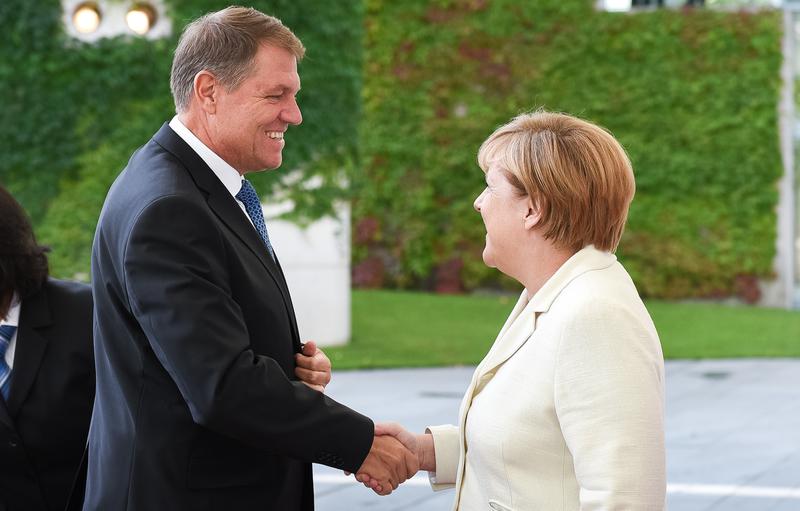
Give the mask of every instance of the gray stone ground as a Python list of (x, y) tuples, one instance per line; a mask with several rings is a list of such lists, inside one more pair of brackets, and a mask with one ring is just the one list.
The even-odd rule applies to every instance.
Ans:
[[(800, 511), (800, 360), (743, 359), (737, 360), (672, 361), (666, 364), (666, 431), (668, 466), (668, 509), (675, 511)], [(336, 372), (327, 391), (329, 395), (379, 421), (390, 420), (399, 422), (413, 431), (423, 431), (426, 425), (452, 423), (456, 420), (461, 396), (469, 381), (473, 367)], [(376, 496), (341, 473), (327, 467), (315, 466), (317, 511), (387, 510), (447, 511), (451, 503), (452, 491), (432, 493), (422, 472), (388, 497)]]

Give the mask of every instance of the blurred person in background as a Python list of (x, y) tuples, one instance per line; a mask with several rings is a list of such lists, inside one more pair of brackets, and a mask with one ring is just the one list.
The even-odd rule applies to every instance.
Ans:
[(74, 483), (78, 494), (82, 494), (83, 475), (77, 475), (87, 437), (95, 388), (92, 336), (92, 297), (89, 285), (48, 279), (47, 249), (37, 244), (30, 222), (23, 209), (7, 190), (0, 186), (0, 511), (63, 511)]
[[(396, 424), (378, 424), (376, 433), (393, 435), (418, 453), (420, 468), (428, 471), (434, 489), (456, 488), (453, 510), (605, 509), (662, 510), (665, 504), (664, 388), (663, 356), (656, 329), (629, 275), (614, 256), (635, 190), (633, 171), (624, 149), (605, 129), (568, 115), (542, 111), (519, 116), (495, 131), (482, 145), (477, 158), (486, 178), (486, 187), (473, 203), (487, 229), (483, 262), (522, 283), (524, 290), (489, 352), (476, 369), (461, 406), (458, 425), (430, 426), (425, 434), (413, 435)], [(368, 486), (376, 483), (363, 473), (356, 476)]]

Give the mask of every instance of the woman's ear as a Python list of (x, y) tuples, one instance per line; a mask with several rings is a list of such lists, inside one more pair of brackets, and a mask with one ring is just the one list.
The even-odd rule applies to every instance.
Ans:
[(538, 225), (541, 219), (541, 208), (534, 204), (530, 197), (527, 201), (527, 212), (524, 218), (524, 225), (525, 229), (532, 229)]

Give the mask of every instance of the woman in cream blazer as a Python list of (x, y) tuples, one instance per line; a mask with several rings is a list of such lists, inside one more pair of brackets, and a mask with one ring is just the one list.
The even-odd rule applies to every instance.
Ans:
[(458, 426), (429, 427), (435, 448), (435, 472), (431, 478), (436, 490), (456, 486), (455, 509), (536, 510), (654, 510), (663, 508), (665, 484), (663, 418), (663, 361), (656, 331), (627, 273), (613, 255), (588, 246), (571, 257), (529, 301), (525, 290), (488, 354), (477, 368), (461, 406)]
[[(429, 471), (433, 489), (455, 488), (454, 510), (663, 510), (665, 495), (665, 465), (663, 419), (663, 356), (656, 330), (629, 276), (613, 254), (621, 236), (634, 190), (633, 171), (623, 149), (609, 133), (590, 123), (570, 116), (539, 111), (519, 116), (494, 132), (479, 150), (479, 164), (486, 174), (487, 187), (474, 202), (487, 230), (484, 262), (521, 282), (525, 289), (488, 353), (477, 368), (461, 405), (458, 425), (429, 427), (424, 435), (412, 435), (395, 424), (377, 425), (376, 434), (392, 434), (418, 453), (421, 468)], [(372, 483), (363, 473), (358, 479)]]

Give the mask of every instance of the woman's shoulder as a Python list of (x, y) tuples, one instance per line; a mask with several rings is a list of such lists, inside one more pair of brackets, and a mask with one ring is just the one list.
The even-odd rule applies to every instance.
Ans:
[(617, 262), (605, 268), (588, 271), (578, 276), (567, 284), (552, 305), (572, 314), (595, 313), (599, 311), (612, 312), (617, 309), (642, 304), (642, 301), (630, 276), (619, 263)]

